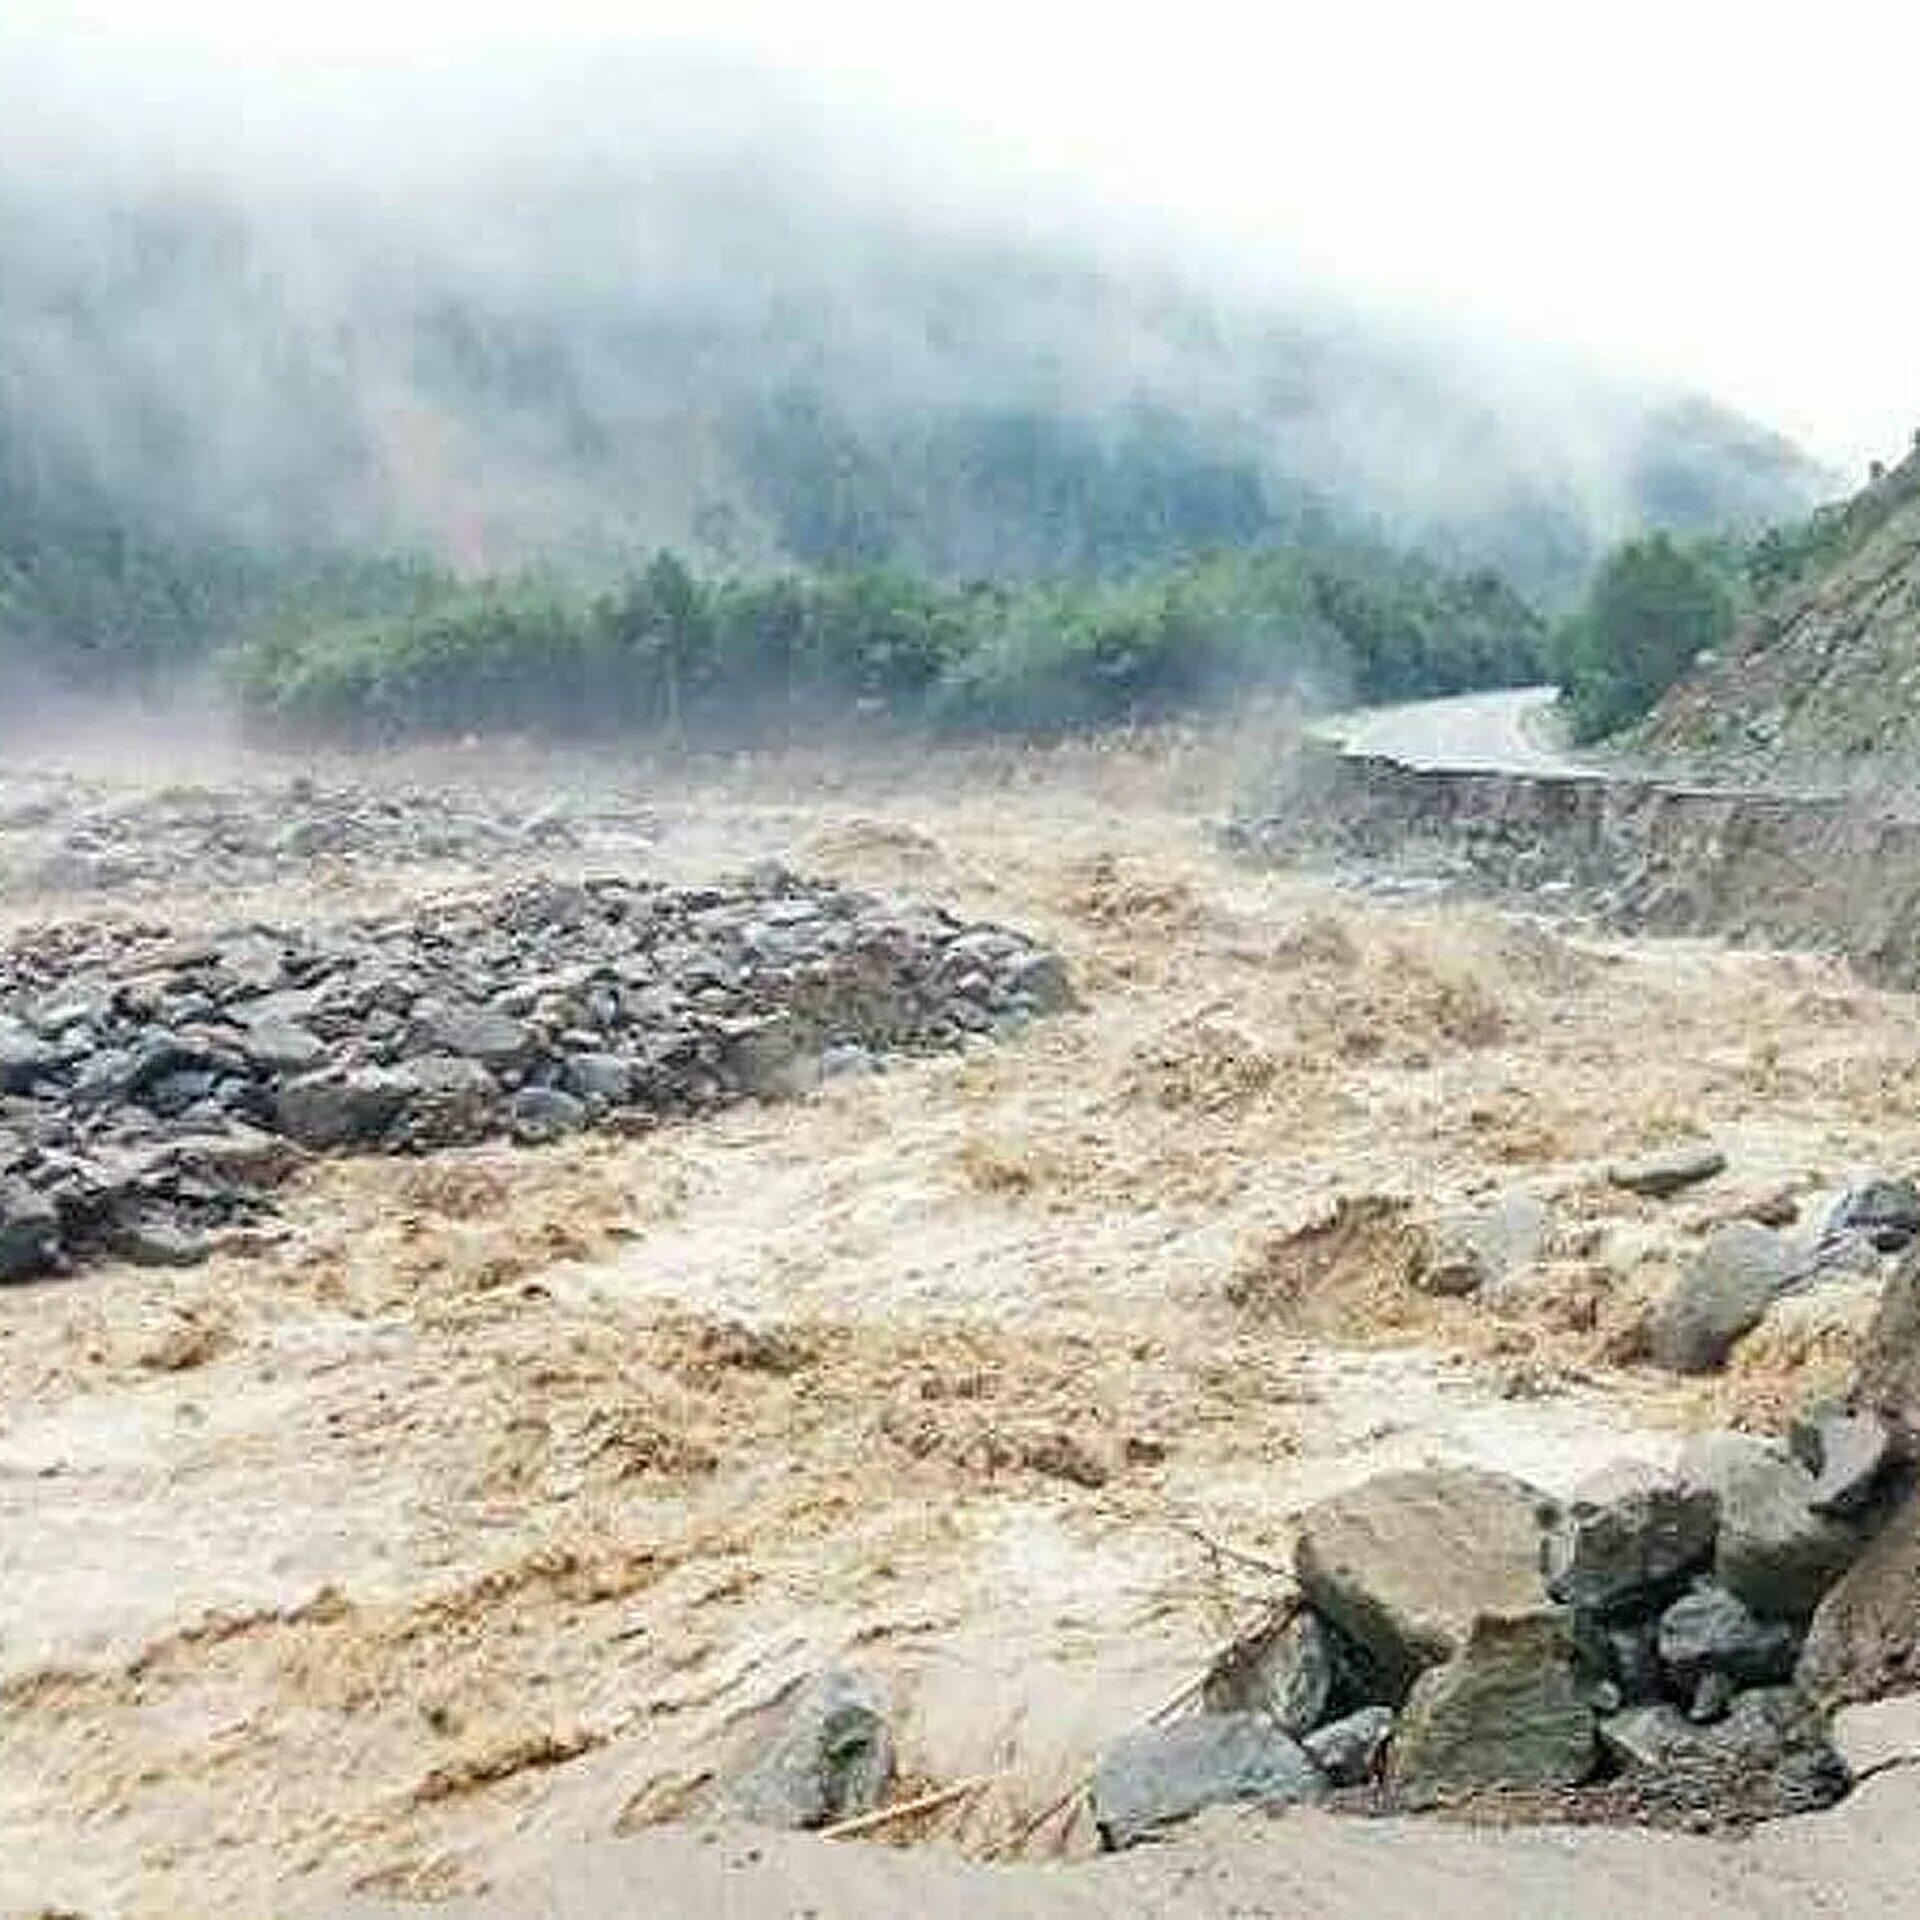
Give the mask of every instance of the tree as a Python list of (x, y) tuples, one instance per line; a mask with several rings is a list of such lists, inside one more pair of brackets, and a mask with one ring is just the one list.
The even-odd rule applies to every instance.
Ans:
[(1715, 569), (1699, 552), (1658, 534), (1619, 546), (1603, 564), (1584, 607), (1561, 633), (1561, 664), (1576, 730), (1583, 739), (1594, 739), (1617, 731), (1645, 715), (1703, 652), (1721, 645), (1734, 618), (1732, 598)]

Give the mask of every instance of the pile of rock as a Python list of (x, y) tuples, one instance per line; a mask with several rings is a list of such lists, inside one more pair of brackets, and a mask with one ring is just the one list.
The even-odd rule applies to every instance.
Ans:
[(308, 779), (244, 787), (185, 786), (129, 791), (67, 779), (0, 783), (0, 895), (160, 893), (177, 889), (184, 873), (210, 891), (260, 885), (321, 862), (340, 867), (449, 863), (489, 867), (530, 863), (561, 852), (646, 840), (654, 830), (653, 815), (642, 806), (611, 801), (586, 809), (552, 801), (523, 805), (491, 796), (463, 796), (444, 790), (320, 784)]
[(1492, 1794), (1550, 1796), (1571, 1813), (1588, 1790), (1638, 1817), (1743, 1821), (1829, 1803), (1848, 1783), (1818, 1703), (1797, 1680), (1809, 1619), (1861, 1554), (1892, 1470), (1885, 1427), (1845, 1413), (1815, 1423), (1801, 1441), (1825, 1454), (1815, 1469), (1783, 1443), (1727, 1432), (1692, 1442), (1672, 1475), (1634, 1464), (1614, 1468), (1563, 1503), (1508, 1477), (1465, 1468), (1384, 1475), (1315, 1506), (1300, 1519), (1295, 1565), (1301, 1603), (1279, 1626), (1221, 1656), (1193, 1714), (1127, 1736), (1103, 1755), (1092, 1790), (1094, 1815), (1109, 1846), (1123, 1846), (1207, 1805), (1236, 1800), (1276, 1806), (1325, 1799), (1338, 1788), (1368, 1785), (1378, 1802), (1416, 1810)]
[(768, 867), (733, 885), (681, 889), (627, 880), (534, 884), (325, 929), (252, 925), (201, 939), (143, 926), (67, 923), (0, 950), (0, 1280), (57, 1271), (72, 1257), (101, 1247), (164, 1263), (199, 1257), (212, 1230), (251, 1218), (296, 1149), (428, 1150), (504, 1134), (535, 1144), (596, 1124), (629, 1125), (747, 1097), (795, 1094), (826, 1075), (870, 1069), (887, 1050), (938, 1050), (1004, 1032), (1070, 999), (1062, 963), (1019, 934), (929, 908), (895, 905)]

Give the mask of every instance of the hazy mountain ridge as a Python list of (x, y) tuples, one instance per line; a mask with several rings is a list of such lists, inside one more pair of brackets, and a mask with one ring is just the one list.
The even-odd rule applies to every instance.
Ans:
[(668, 544), (719, 570), (885, 557), (937, 574), (1113, 572), (1215, 544), (1297, 539), (1329, 526), (1501, 568), (1529, 592), (1563, 596), (1609, 540), (1644, 523), (1752, 527), (1805, 510), (1822, 477), (1791, 445), (1705, 402), (1630, 387), (1541, 356), (1503, 356), (1343, 310), (1319, 294), (1210, 288), (1196, 271), (986, 217), (923, 222), (798, 155), (746, 150), (623, 173), (537, 173), (478, 192), (225, 186), (201, 176), (12, 176), (0, 198), (0, 551), (110, 524), (119, 539), (279, 550), (420, 550), (468, 573), (538, 564), (597, 566)]

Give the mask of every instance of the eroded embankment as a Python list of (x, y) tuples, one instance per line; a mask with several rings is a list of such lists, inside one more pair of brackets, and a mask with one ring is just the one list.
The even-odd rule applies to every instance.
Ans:
[(1415, 768), (1387, 758), (1308, 747), (1271, 813), (1235, 821), (1228, 836), (1239, 848), (1270, 856), (1329, 856), (1413, 869), (1502, 891), (1568, 897), (1630, 931), (1715, 935), (1748, 942), (1838, 952), (1873, 980), (1908, 988), (1920, 982), (1920, 825), (1839, 797), (1692, 787), (1649, 778), (1578, 772), (1516, 772)]

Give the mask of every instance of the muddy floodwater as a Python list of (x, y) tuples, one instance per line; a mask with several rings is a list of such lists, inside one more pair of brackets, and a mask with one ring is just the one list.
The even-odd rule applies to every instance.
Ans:
[[(1620, 1454), (1667, 1460), (1690, 1427), (1779, 1412), (1846, 1368), (1871, 1291), (1844, 1273), (1788, 1301), (1716, 1379), (1677, 1383), (1635, 1359), (1638, 1315), (1714, 1222), (1763, 1205), (1816, 1227), (1824, 1198), (1858, 1174), (1920, 1161), (1920, 1036), (1909, 1006), (1816, 957), (1613, 940), (1487, 908), (1386, 901), (1311, 875), (1237, 865), (1206, 830), (1268, 750), (1242, 733), (1064, 750), (657, 771), (524, 754), (497, 773), (544, 803), (609, 817), (561, 851), (409, 846), (403, 806), (389, 847), (283, 852), (257, 869), (0, 893), (5, 925), (122, 911), (196, 930), (261, 914), (332, 916), (536, 869), (707, 878), (762, 859), (1017, 926), (1066, 958), (1081, 1006), (947, 1058), (891, 1060), (789, 1104), (750, 1103), (639, 1134), (315, 1162), (281, 1196), (274, 1228), (194, 1269), (91, 1265), (69, 1280), (0, 1289), (0, 1912), (249, 1917), (481, 1895), (557, 1849), (689, 1820), (798, 1677), (849, 1660), (883, 1678), (897, 1706), (904, 1791), (982, 1781), (902, 1837), (1051, 1858), (1093, 1848), (1071, 1814), (1035, 1825), (1107, 1740), (1144, 1720), (1271, 1604), (1301, 1505), (1388, 1465), (1477, 1461), (1559, 1490)], [(1434, 1298), (1408, 1282), (1400, 1226), (1511, 1192), (1545, 1200), (1551, 1224), (1539, 1256), (1491, 1298)], [(1725, 1151), (1725, 1175), (1666, 1202), (1609, 1187), (1608, 1161), (1696, 1137)], [(464, 792), (493, 776), (471, 756), (349, 775)], [(253, 761), (216, 770), (225, 790), (272, 787), (288, 770)], [(107, 783), (135, 824), (142, 788)]]

